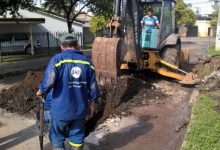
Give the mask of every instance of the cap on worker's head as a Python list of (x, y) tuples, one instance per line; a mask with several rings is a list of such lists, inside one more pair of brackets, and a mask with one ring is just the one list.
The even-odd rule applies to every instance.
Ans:
[(73, 33), (66, 33), (62, 35), (59, 39), (59, 40), (61, 44), (66, 43), (77, 42), (78, 40), (75, 34)]

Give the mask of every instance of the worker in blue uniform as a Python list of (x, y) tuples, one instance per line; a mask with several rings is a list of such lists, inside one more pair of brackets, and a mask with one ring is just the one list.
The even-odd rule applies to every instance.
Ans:
[(66, 131), (68, 130), (69, 143), (72, 147), (73, 150), (82, 150), (83, 148), (85, 133), (85, 124), (88, 114), (91, 118), (94, 114), (96, 109), (96, 103), (97, 99), (100, 95), (96, 79), (95, 73), (95, 69), (91, 61), (78, 50), (79, 49), (78, 40), (74, 34), (67, 33), (60, 37), (60, 41), (62, 53), (55, 55), (50, 61), (48, 65), (43, 79), (39, 86), (39, 90), (36, 94), (40, 97), (48, 93), (53, 88), (52, 97), (51, 109), (50, 111), (51, 115), (50, 140), (52, 144), (54, 150), (64, 150), (65, 148), (64, 141), (65, 143)]

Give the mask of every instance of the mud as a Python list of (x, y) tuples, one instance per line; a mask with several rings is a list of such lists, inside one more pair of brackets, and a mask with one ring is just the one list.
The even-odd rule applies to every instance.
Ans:
[(2, 89), (0, 95), (0, 107), (10, 112), (19, 114), (20, 115), (30, 116), (33, 115), (36, 110), (38, 98), (35, 96), (36, 90), (37, 92), (38, 85), (43, 76), (43, 72), (39, 71), (40, 72), (28, 72), (26, 76), (25, 80), (18, 84), (6, 90), (7, 89)]
[[(112, 84), (108, 84), (104, 86), (100, 86), (100, 90), (102, 95), (99, 100), (98, 107), (98, 114), (89, 122), (93, 122), (95, 126), (97, 122), (99, 123), (103, 122), (107, 118), (115, 115), (120, 116), (126, 116), (131, 115), (131, 108), (147, 105), (149, 100), (156, 99), (160, 99), (169, 96), (165, 94), (160, 90), (155, 88), (152, 84), (155, 81), (151, 80), (151, 82), (144, 73), (139, 73), (137, 74), (129, 75), (121, 77), (117, 82), (113, 82)], [(39, 84), (43, 76), (42, 70), (37, 72), (28, 72), (24, 81), (8, 89), (3, 89), (0, 94), (0, 107), (10, 112), (20, 114), (18, 115), (33, 116), (37, 110), (37, 103), (39, 99), (35, 95)]]
[(132, 114), (131, 109), (137, 107), (148, 105), (149, 100), (157, 99), (159, 100), (163, 98), (169, 96), (160, 91), (162, 90), (157, 89), (152, 85), (153, 81), (154, 80), (150, 81), (147, 76), (141, 73), (139, 74), (134, 74), (131, 76), (125, 76), (119, 79), (118, 83), (113, 83), (101, 88), (102, 94), (102, 98), (101, 100), (103, 104), (104, 102), (104, 106), (103, 110), (104, 110), (102, 118), (100, 120), (101, 122), (110, 116), (124, 116), (124, 117)]
[(201, 61), (197, 64), (194, 66), (194, 70), (197, 70), (197, 72), (200, 78), (204, 78), (204, 74), (203, 76), (202, 71), (205, 69), (203, 68), (207, 68), (212, 71), (215, 70), (219, 70), (220, 68), (220, 56), (214, 56), (216, 57), (211, 57), (206, 59), (206, 60)]

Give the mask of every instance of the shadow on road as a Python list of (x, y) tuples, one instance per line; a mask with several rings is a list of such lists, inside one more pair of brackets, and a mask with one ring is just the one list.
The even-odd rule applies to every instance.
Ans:
[(0, 149), (3, 150), (9, 149), (15, 147), (15, 146), (20, 144), (27, 140), (28, 140), (39, 135), (38, 134), (36, 131), (36, 125), (32, 125), (34, 126), (31, 126), (25, 129), (13, 134), (9, 135), (5, 137), (0, 138)]
[(148, 116), (142, 116), (138, 118), (138, 122), (135, 124), (122, 129), (114, 133), (109, 134), (103, 137), (100, 141), (99, 145), (89, 145), (89, 149), (92, 150), (109, 150), (118, 149), (122, 148), (127, 145), (135, 139), (143, 135), (145, 135), (150, 131), (153, 129), (153, 125), (150, 121), (149, 123), (150, 117)]

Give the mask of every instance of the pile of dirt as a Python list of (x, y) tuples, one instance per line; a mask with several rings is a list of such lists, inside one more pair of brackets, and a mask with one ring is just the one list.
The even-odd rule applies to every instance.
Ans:
[(20, 115), (28, 115), (26, 116), (32, 115), (36, 110), (38, 99), (35, 95), (36, 92), (41, 79), (42, 79), (43, 75), (43, 72), (41, 71), (37, 72), (28, 72), (26, 76), (25, 80), (18, 84), (8, 89), (9, 90), (4, 89), (1, 91), (0, 96), (0, 107), (3, 108), (8, 111), (13, 113), (17, 113)]
[[(131, 108), (142, 106), (148, 104), (148, 100), (157, 99), (159, 100), (168, 95), (161, 92), (161, 90), (154, 88), (152, 84), (154, 81), (147, 78), (145, 74), (140, 74), (135, 75), (123, 76), (116, 82), (111, 83), (104, 86), (100, 86), (101, 97), (98, 104), (98, 114), (96, 117), (98, 122), (102, 122), (108, 117), (112, 115), (122, 116), (126, 116), (131, 114)], [(10, 112), (17, 113), (21, 115), (31, 115), (36, 112), (37, 105), (38, 99), (35, 95), (36, 92), (43, 75), (42, 71), (37, 72), (28, 72), (25, 80), (18, 84), (7, 90), (2, 90), (0, 94), (0, 107), (5, 109)]]
[(220, 68), (220, 56), (214, 56), (216, 57), (212, 57), (205, 59), (207, 60), (201, 61), (197, 64), (196, 65), (194, 68), (196, 71), (197, 69), (197, 72), (200, 78), (204, 78), (204, 69), (211, 70), (209, 71), (219, 70)]
[(169, 95), (163, 93), (161, 90), (157, 89), (152, 85), (154, 82), (153, 80), (149, 80), (144, 74), (138, 74), (134, 75), (121, 77), (117, 82), (101, 87), (102, 97), (100, 101), (101, 104), (102, 102), (103, 109), (103, 113), (102, 118), (98, 121), (103, 122), (107, 117), (112, 116), (126, 116), (131, 115), (131, 109), (137, 107), (148, 105), (150, 100), (158, 99), (158, 101), (163, 100), (163, 98), (168, 96)]
[(199, 87), (201, 91), (206, 91), (215, 90), (220, 88), (220, 56), (214, 56), (216, 57), (211, 57), (208, 59), (204, 61), (199, 63), (195, 66), (195, 71), (196, 69), (199, 76), (201, 80), (202, 79), (201, 85)]

